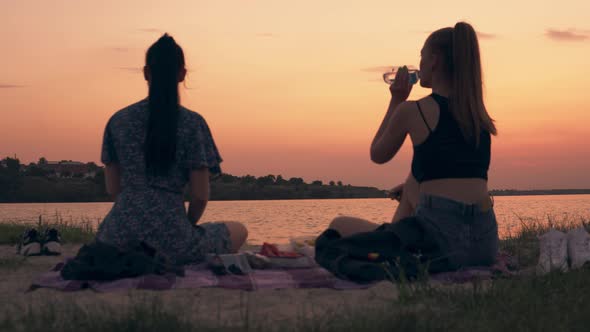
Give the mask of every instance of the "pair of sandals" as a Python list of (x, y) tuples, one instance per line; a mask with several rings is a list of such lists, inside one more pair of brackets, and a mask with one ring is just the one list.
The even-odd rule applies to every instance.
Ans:
[(25, 256), (35, 256), (46, 255), (50, 256), (61, 255), (61, 238), (58, 230), (54, 228), (47, 228), (42, 237), (36, 229), (32, 228), (26, 230), (23, 234), (17, 246), (17, 254)]

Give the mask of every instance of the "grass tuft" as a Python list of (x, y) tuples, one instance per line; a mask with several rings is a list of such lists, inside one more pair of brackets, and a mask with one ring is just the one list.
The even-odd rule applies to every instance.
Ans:
[[(544, 275), (524, 274), (514, 278), (472, 282), (470, 284), (443, 286), (428, 282), (427, 275), (414, 283), (404, 282), (393, 288), (397, 293), (393, 300), (385, 302), (370, 301), (348, 305), (344, 303), (335, 309), (325, 310), (311, 300), (299, 303), (291, 321), (274, 321), (266, 315), (257, 313), (257, 293), (234, 293), (241, 298), (240, 315), (228, 321), (228, 313), (217, 307), (205, 316), (198, 314), (193, 305), (200, 300), (194, 297), (187, 298), (183, 304), (178, 298), (167, 299), (174, 302), (163, 304), (164, 293), (138, 298), (125, 305), (109, 305), (95, 301), (85, 305), (51, 296), (33, 304), (6, 306), (0, 312), (0, 331), (58, 331), (62, 332), (97, 331), (279, 331), (453, 331), (586, 331), (590, 320), (590, 266), (565, 273), (557, 272)], [(564, 231), (584, 225), (588, 230), (588, 220), (554, 220), (542, 221), (522, 218), (522, 230), (501, 240), (501, 248), (518, 257), (521, 267), (534, 266), (538, 255), (537, 237), (552, 228)], [(77, 231), (80, 239), (93, 233), (89, 229), (63, 224), (64, 230), (71, 227)], [(0, 260), (0, 267), (18, 266), (26, 260)]]
[(95, 236), (95, 231), (93, 227), (93, 222), (88, 220), (82, 220), (75, 223), (72, 221), (65, 221), (57, 212), (54, 219), (44, 219), (40, 215), (37, 223), (23, 223), (15, 221), (11, 221), (0, 223), (0, 245), (16, 245), (27, 228), (36, 228), (39, 232), (42, 235), (47, 228), (56, 228), (60, 233), (63, 243), (86, 243), (92, 241)]
[(47, 301), (39, 305), (31, 305), (12, 308), (13, 312), (21, 312), (16, 315), (5, 315), (0, 322), (0, 330), (7, 331), (21, 331), (25, 332), (42, 331), (78, 332), (83, 331), (94, 332), (109, 331), (113, 332), (126, 331), (132, 332), (149, 331), (197, 331), (178, 313), (164, 307), (161, 300), (154, 298), (151, 300), (147, 300), (116, 308), (103, 304), (98, 304), (83, 306), (71, 301)]
[(520, 222), (520, 228), (516, 234), (508, 233), (500, 242), (500, 249), (513, 255), (521, 268), (530, 267), (536, 264), (539, 258), (539, 246), (538, 237), (543, 234), (547, 233), (551, 229), (555, 229), (563, 232), (580, 227), (585, 227), (587, 231), (590, 231), (590, 223), (585, 218), (576, 218), (565, 215), (561, 219), (548, 215), (546, 220), (517, 216)]

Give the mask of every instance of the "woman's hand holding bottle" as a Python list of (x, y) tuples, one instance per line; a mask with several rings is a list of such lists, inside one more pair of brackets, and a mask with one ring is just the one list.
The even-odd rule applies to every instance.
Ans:
[(396, 75), (394, 82), (390, 85), (389, 89), (391, 93), (393, 99), (394, 99), (398, 102), (402, 102), (407, 100), (411, 91), (413, 86), (410, 82), (409, 72), (408, 71), (408, 66), (404, 66), (398, 69)]

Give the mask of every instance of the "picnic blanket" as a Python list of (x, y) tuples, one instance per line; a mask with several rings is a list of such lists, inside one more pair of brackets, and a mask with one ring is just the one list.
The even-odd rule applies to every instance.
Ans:
[[(338, 278), (328, 271), (319, 266), (301, 269), (277, 269), (255, 270), (251, 273), (246, 275), (216, 275), (207, 268), (206, 264), (192, 265), (186, 266), (184, 278), (171, 273), (163, 275), (148, 275), (111, 281), (75, 280), (64, 280), (59, 274), (65, 263), (59, 263), (50, 271), (43, 274), (33, 282), (29, 290), (34, 290), (40, 288), (49, 288), (64, 291), (76, 291), (90, 289), (99, 292), (106, 292), (123, 291), (131, 289), (158, 290), (203, 288), (204, 287), (214, 287), (252, 291), (262, 289), (309, 288), (327, 288), (339, 290), (360, 289), (368, 288), (375, 284), (360, 284)], [(475, 280), (489, 279), (496, 275), (506, 275), (511, 273), (506, 266), (506, 258), (499, 254), (497, 264), (491, 267), (475, 267), (459, 271), (439, 273), (429, 276), (430, 280), (439, 281), (445, 283), (463, 283)]]

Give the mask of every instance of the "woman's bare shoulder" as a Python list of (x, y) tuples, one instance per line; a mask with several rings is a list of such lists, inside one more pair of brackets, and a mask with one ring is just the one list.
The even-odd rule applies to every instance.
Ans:
[(416, 104), (415, 103), (419, 102), (421, 105), (424, 102), (428, 102), (432, 101), (432, 97), (431, 99), (430, 95), (429, 95), (416, 99), (409, 102)]

